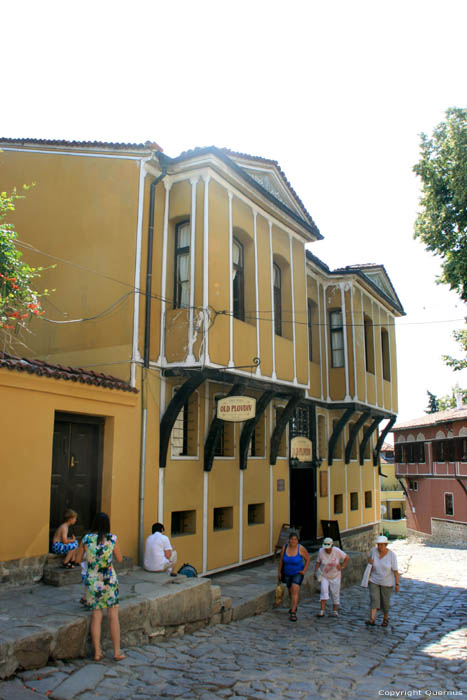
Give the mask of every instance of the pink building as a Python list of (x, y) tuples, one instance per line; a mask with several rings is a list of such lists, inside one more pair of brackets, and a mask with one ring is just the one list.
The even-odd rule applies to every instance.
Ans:
[(393, 429), (394, 434), (396, 475), (403, 486), (406, 498), (407, 531), (409, 537), (447, 544), (467, 544), (467, 406), (460, 407), (426, 415), (420, 418), (397, 424)]

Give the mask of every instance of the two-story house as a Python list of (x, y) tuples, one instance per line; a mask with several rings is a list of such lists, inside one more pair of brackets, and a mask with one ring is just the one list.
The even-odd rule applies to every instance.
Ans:
[[(4, 189), (35, 181), (13, 218), (29, 262), (57, 267), (44, 272), (44, 286), (58, 290), (44, 301), (46, 316), (32, 324), (27, 356), (116, 376), (138, 390), (136, 411), (127, 411), (129, 448), (122, 471), (122, 426), (97, 403), (84, 412), (48, 406), (42, 430), (48, 430), (50, 473), (42, 479), (41, 535), (34, 551), (44, 552), (50, 526), (49, 511), (58, 491), (50, 488), (56, 452), (52, 438), (54, 421), (86, 422), (88, 416), (101, 419), (101, 444), (92, 471), (106, 476), (102, 499), (128, 555), (140, 553), (152, 521), (163, 521), (182, 559), (191, 561), (203, 574), (271, 555), (282, 523), (298, 525), (306, 541), (321, 537), (321, 520), (337, 520), (348, 548), (367, 548), (380, 521), (378, 453), (397, 413), (395, 318), (404, 312), (382, 264), (354, 266), (332, 271), (307, 249), (322, 235), (276, 162), (213, 147), (191, 150), (174, 159), (164, 155), (156, 144), (116, 144), (2, 140), (0, 159)], [(254, 416), (237, 423), (219, 419), (219, 400), (240, 395), (257, 401)], [(73, 507), (73, 456), (61, 482)], [(29, 471), (33, 468), (34, 455), (21, 455)], [(92, 482), (80, 486), (94, 499)], [(15, 522), (14, 512), (7, 507), (6, 521)]]

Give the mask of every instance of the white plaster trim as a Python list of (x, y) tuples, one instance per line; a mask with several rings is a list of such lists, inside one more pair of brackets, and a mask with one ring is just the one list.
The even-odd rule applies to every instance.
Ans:
[(373, 467), (373, 491), (374, 511), (374, 517), (376, 522), (377, 515), (376, 496), (377, 496), (376, 477), (376, 469), (377, 468)]
[(228, 367), (234, 367), (234, 333), (233, 304), (233, 213), (232, 209), (233, 201), (233, 193), (228, 190), (229, 206), (229, 272), (230, 276), (229, 281), (229, 310), (230, 314), (229, 321), (229, 331), (230, 335), (229, 340), (229, 358)]
[(208, 546), (208, 495), (209, 477), (209, 473), (203, 470), (203, 526), (203, 541), (202, 564), (202, 574), (206, 573), (207, 568)]
[[(345, 501), (345, 528), (348, 528), (349, 511), (350, 505), (349, 500), (350, 494), (348, 491), (348, 474), (347, 469), (348, 465), (344, 464), (345, 491), (344, 495)], [(345, 449), (345, 445), (343, 445), (343, 449)]]
[(145, 168), (148, 159), (143, 159), (140, 161), (139, 176), (138, 199), (138, 208), (136, 234), (135, 268), (134, 287), (133, 320), (132, 354), (130, 370), (130, 386), (136, 387), (136, 363), (142, 360), (138, 348), (139, 326), (140, 292), (142, 255), (142, 229), (144, 202)]
[(168, 237), (169, 203), (169, 195), (172, 184), (171, 180), (167, 177), (163, 180), (165, 188), (165, 206), (164, 217), (163, 240), (162, 254), (161, 259), (162, 264), (161, 277), (161, 307), (160, 330), (160, 353), (158, 361), (162, 365), (165, 361), (165, 321), (167, 274), (167, 259)]
[(244, 489), (243, 491), (244, 483), (244, 470), (240, 469), (239, 472), (239, 514), (238, 518), (239, 526), (239, 536), (238, 544), (239, 558), (239, 562), (242, 563), (243, 561), (243, 517), (244, 495)]
[(276, 368), (275, 339), (275, 319), (274, 296), (274, 280), (273, 257), (272, 234), (272, 221), (268, 219), (269, 229), (270, 257), (270, 282), (271, 304), (272, 348), (272, 379), (277, 381)]
[(327, 472), (328, 492), (328, 519), (331, 520), (331, 478), (330, 469), (328, 465)]
[[(130, 160), (139, 161), (143, 157), (140, 155), (120, 155), (106, 154), (82, 152), (66, 151), (48, 150), (1, 146), (2, 151), (22, 152), (51, 155), (58, 155), (75, 156), (95, 158), (101, 158), (123, 160)], [(147, 158), (151, 159), (152, 155)]]
[[(323, 364), (321, 359), (324, 354), (326, 362), (325, 360), (326, 374), (327, 372), (327, 345), (325, 345), (325, 352), (323, 353), (322, 335), (321, 308), (321, 299), (323, 292), (321, 283), (316, 280), (317, 288), (318, 310), (319, 334), (319, 341), (320, 363), (320, 370), (319, 374), (320, 378), (320, 395), (322, 402), (324, 399), (324, 395), (323, 368)], [(305, 263), (306, 261), (306, 254), (305, 256)]]
[[(260, 336), (259, 291), (259, 283), (258, 260), (257, 235), (257, 210), (253, 208), (254, 239), (255, 270), (255, 291), (256, 313), (256, 321), (257, 357), (260, 358)], [(261, 367), (258, 365), (255, 372), (256, 376), (261, 375)]]
[[(297, 385), (296, 356), (296, 343), (295, 336), (296, 338), (295, 319), (295, 310), (294, 287), (294, 274), (293, 253), (292, 236), (289, 235), (289, 253), (290, 263), (291, 295), (292, 317), (292, 326), (293, 336), (292, 340), (293, 344), (293, 358), (294, 376), (293, 383)], [(306, 255), (304, 250), (305, 257)]]
[(341, 297), (341, 309), (343, 321), (344, 356), (345, 384), (346, 390), (345, 401), (350, 400), (349, 387), (349, 361), (348, 354), (347, 331), (347, 315), (346, 311), (345, 290), (345, 284), (341, 282), (339, 285)]
[(329, 336), (328, 323), (327, 302), (326, 295), (328, 285), (323, 285), (323, 292), (324, 314), (324, 326), (325, 344), (325, 348), (326, 388), (326, 401), (330, 402), (329, 385), (329, 368), (328, 345), (328, 340)]
[(381, 407), (380, 406), (378, 398), (379, 394), (378, 389), (377, 361), (376, 354), (375, 324), (375, 316), (374, 301), (375, 300), (371, 299), (371, 316), (372, 326), (373, 348), (374, 367), (374, 371), (375, 399), (375, 403), (377, 407)]
[[(210, 175), (203, 176), (204, 184), (204, 208), (203, 255), (203, 307), (206, 315), (208, 313), (209, 299), (209, 212), (209, 187)], [(203, 331), (204, 363), (206, 364), (210, 362), (209, 357), (209, 334), (205, 324)]]
[[(196, 247), (196, 206), (197, 184), (199, 178), (191, 178), (190, 182), (192, 190), (191, 207), (191, 215), (190, 219), (191, 229), (190, 256), (190, 297), (189, 320), (188, 335), (189, 333), (188, 353), (186, 361), (192, 363), (196, 361), (193, 350), (194, 338), (194, 313), (195, 291), (195, 269)], [(173, 274), (176, 274), (175, 269)]]
[[(382, 336), (381, 329), (382, 331), (381, 314), (381, 308), (378, 308), (378, 326), (379, 334), (380, 356), (380, 376), (379, 378), (381, 395), (380, 406), (385, 409), (385, 395), (384, 388), (383, 365), (383, 355), (382, 340)], [(376, 364), (375, 369), (376, 371)]]
[(354, 401), (358, 401), (358, 384), (357, 377), (356, 354), (356, 327), (354, 321), (355, 316), (354, 311), (354, 288), (353, 284), (350, 285), (351, 305), (352, 331), (352, 351), (353, 357), (354, 391)]
[[(366, 342), (365, 325), (364, 298), (363, 291), (360, 295), (361, 306), (362, 322), (361, 329), (361, 333), (363, 333), (363, 348), (365, 348)], [(365, 398), (364, 400), (366, 405), (368, 402), (368, 388), (367, 379), (366, 360), (364, 355), (363, 358), (363, 372), (365, 383)]]
[(164, 522), (164, 482), (165, 468), (159, 467), (159, 472), (158, 495), (158, 521), (162, 523)]

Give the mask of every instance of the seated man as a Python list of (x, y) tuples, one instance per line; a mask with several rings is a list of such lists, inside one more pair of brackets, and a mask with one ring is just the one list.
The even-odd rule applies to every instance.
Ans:
[(145, 546), (144, 561), (144, 566), (145, 570), (153, 572), (160, 572), (167, 571), (172, 576), (176, 576), (172, 569), (173, 564), (177, 562), (177, 553), (172, 547), (168, 537), (163, 534), (164, 530), (163, 524), (159, 523), (152, 524), (152, 535), (148, 536)]

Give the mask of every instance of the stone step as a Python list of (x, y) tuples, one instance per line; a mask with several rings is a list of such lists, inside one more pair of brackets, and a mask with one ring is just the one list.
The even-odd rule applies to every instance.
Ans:
[[(81, 583), (81, 567), (77, 566), (73, 569), (67, 569), (63, 567), (63, 557), (49, 553), (44, 567), (42, 580), (45, 584), (59, 587), (68, 585)], [(115, 567), (118, 574), (123, 575), (134, 569), (134, 560), (130, 557), (123, 557), (122, 563), (115, 563)]]

